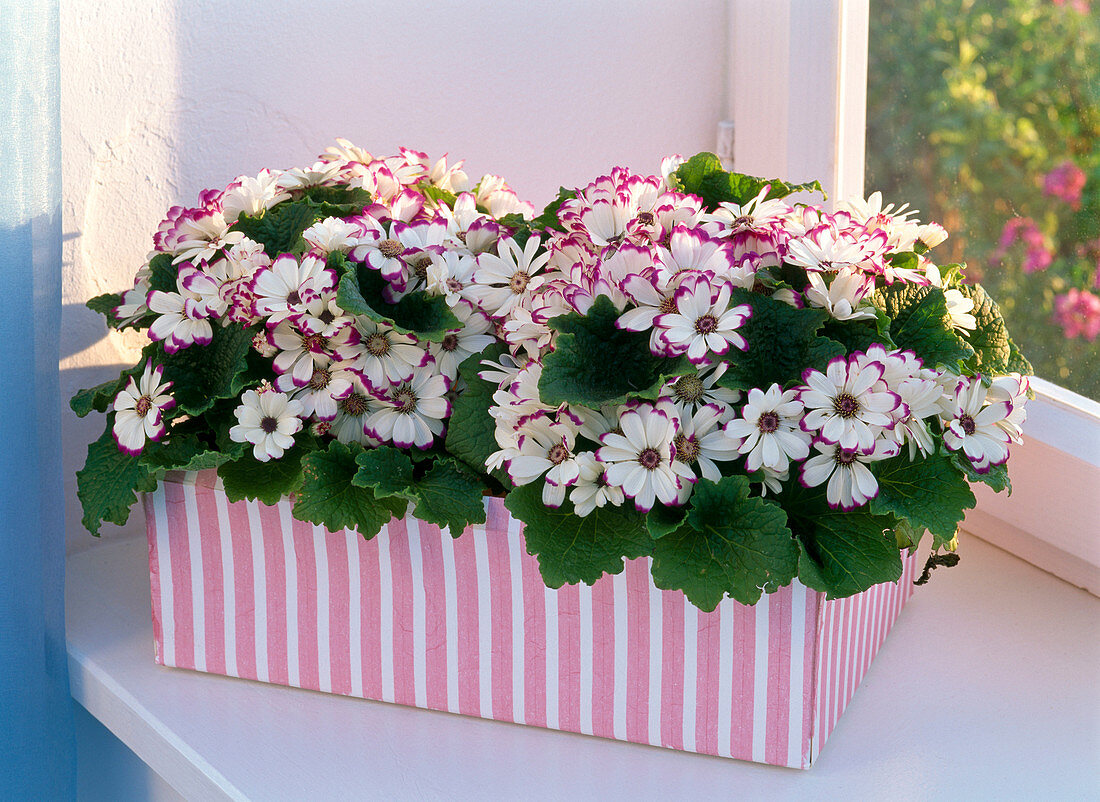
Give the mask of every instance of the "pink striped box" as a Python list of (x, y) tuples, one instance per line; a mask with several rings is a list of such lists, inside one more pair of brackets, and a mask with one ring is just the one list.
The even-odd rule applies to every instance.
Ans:
[(796, 583), (748, 607), (726, 598), (711, 614), (696, 610), (681, 593), (655, 589), (646, 559), (628, 562), (622, 574), (604, 577), (593, 586), (544, 587), (534, 558), (524, 550), (521, 524), (510, 516), (499, 498), (486, 499), (487, 521), (454, 540), (443, 530), (410, 517), (392, 522), (368, 542), (351, 530), (334, 533), (293, 518), (288, 500), (271, 507), (251, 502), (228, 503), (215, 472), (169, 474), (154, 493), (146, 495), (156, 662), (164, 665), (771, 764), (805, 768), (812, 764), (912, 590), (915, 559), (907, 559), (902, 579), (848, 599), (831, 600)]

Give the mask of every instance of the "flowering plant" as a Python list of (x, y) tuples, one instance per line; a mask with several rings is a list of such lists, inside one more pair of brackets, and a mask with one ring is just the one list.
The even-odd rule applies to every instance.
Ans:
[(503, 219), (513, 232), (497, 251), (518, 295), (494, 310), (506, 349), (467, 380), (492, 401), (493, 437), (478, 456), (512, 483), (505, 504), (525, 525), (526, 542), (551, 587), (622, 571), (623, 559), (650, 556), (657, 587), (682, 590), (701, 609), (712, 610), (726, 594), (747, 605), (795, 579), (837, 598), (901, 576), (900, 549), (914, 548), (927, 530), (937, 550), (953, 551), (958, 524), (975, 501), (968, 479), (1006, 489), (1009, 444), (1020, 439), (1030, 366), (1010, 339), (996, 306), (980, 286), (964, 283), (961, 265), (936, 266), (926, 254), (947, 235), (937, 223), (920, 224), (906, 208), (883, 207), (880, 196), (840, 205), (836, 212), (786, 199), (795, 192), (821, 189), (727, 173), (711, 153), (665, 161), (661, 176), (638, 176), (619, 168), (576, 191), (563, 191), (554, 205), (537, 220)]
[(473, 190), (461, 166), (405, 149), (394, 157), (378, 158), (341, 139), (312, 166), (239, 177), (223, 190), (203, 191), (195, 208), (173, 207), (155, 234), (153, 250), (129, 291), (96, 297), (87, 305), (105, 314), (111, 327), (145, 329), (150, 340), (138, 365), (102, 385), (78, 393), (70, 403), (76, 413), (108, 412), (106, 431), (90, 448), (77, 482), (86, 527), (96, 534), (102, 521), (125, 523), (136, 492), (151, 491), (166, 470), (217, 469), (230, 500), (255, 499), (272, 504), (285, 494), (295, 496), (294, 516), (337, 530), (356, 526), (368, 538), (412, 504), (418, 517), (460, 533), (470, 522), (485, 522), (482, 493), (502, 490), (498, 482), (465, 462), (471, 422), (462, 407), (461, 363), (496, 341), (493, 324), (501, 288), (492, 264), (504, 229), (496, 218), (533, 215), (501, 178), (487, 175)]

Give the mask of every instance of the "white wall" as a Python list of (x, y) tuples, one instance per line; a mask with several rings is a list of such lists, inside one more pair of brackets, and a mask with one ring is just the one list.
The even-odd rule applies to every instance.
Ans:
[[(465, 159), (472, 179), (487, 171), (505, 176), (522, 197), (542, 207), (561, 185), (581, 185), (615, 165), (653, 173), (664, 155), (714, 149), (715, 129), (727, 106), (727, 3), (722, 0), (687, 0), (675, 4), (645, 0), (539, 0), (535, 2), (338, 2), (312, 4), (293, 0), (248, 3), (205, 0), (71, 0), (62, 7), (62, 88), (65, 249), (62, 388), (66, 400), (76, 389), (106, 381), (121, 363), (133, 364), (142, 340), (108, 333), (101, 318), (81, 306), (92, 295), (126, 289), (151, 245), (151, 235), (170, 204), (193, 204), (200, 188), (223, 186), (238, 174), (308, 163), (339, 135), (381, 155), (400, 145)], [(103, 430), (102, 415), (77, 420), (66, 410), (64, 424), (70, 551), (94, 543), (80, 527), (73, 475), (83, 462), (86, 445)], [(140, 532), (141, 514), (125, 529)]]

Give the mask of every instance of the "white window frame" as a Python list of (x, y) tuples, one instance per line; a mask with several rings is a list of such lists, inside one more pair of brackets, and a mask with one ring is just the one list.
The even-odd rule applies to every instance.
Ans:
[[(730, 0), (728, 118), (733, 124), (732, 149), (727, 129), (725, 143), (738, 171), (799, 181), (820, 179), (830, 199), (862, 195), (864, 180), (869, 0)], [(991, 493), (983, 486), (974, 487), (979, 503), (968, 514), (962, 528), (1072, 583), (1100, 596), (1100, 404), (1037, 377), (1032, 383), (1036, 398), (1029, 403), (1024, 445), (1015, 447), (1009, 464), (1013, 495)]]

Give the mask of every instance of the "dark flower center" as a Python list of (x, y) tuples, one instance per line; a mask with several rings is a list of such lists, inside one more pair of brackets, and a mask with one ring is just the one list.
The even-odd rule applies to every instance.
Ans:
[(696, 376), (683, 376), (677, 380), (673, 386), (673, 390), (678, 398), (682, 401), (694, 403), (702, 398), (705, 388), (703, 382)]
[(714, 332), (718, 326), (718, 320), (713, 315), (707, 314), (697, 319), (695, 323), (695, 329), (697, 333), (705, 335)]
[(843, 418), (847, 419), (855, 417), (860, 412), (860, 405), (857, 399), (850, 394), (846, 393), (842, 393), (835, 398), (834, 403), (834, 410)]
[(326, 308), (318, 315), (318, 319), (323, 323), (327, 325), (332, 323), (335, 318), (333, 312)]
[(405, 251), (404, 247), (398, 240), (390, 239), (384, 239), (378, 245), (379, 250), (386, 258), (393, 258), (400, 255)]
[(653, 224), (655, 219), (652, 213), (647, 211), (642, 211), (636, 216), (637, 221), (643, 225), (648, 226)]
[(655, 470), (661, 463), (661, 455), (656, 449), (650, 448), (646, 448), (639, 453), (638, 457), (638, 461), (646, 470)]
[(753, 223), (753, 218), (748, 215), (742, 215), (732, 220), (731, 226), (738, 229), (751, 227)]
[(457, 237), (459, 241), (465, 244), (467, 240), (467, 232), (463, 231), (457, 232)]
[(570, 453), (567, 447), (561, 443), (557, 443), (550, 448), (547, 455), (549, 460), (555, 465), (560, 464), (570, 457)]
[(261, 419), (260, 423), (260, 427), (263, 432), (267, 434), (270, 434), (276, 431), (278, 424), (278, 420), (270, 415)]
[(414, 411), (417, 405), (417, 397), (408, 385), (401, 385), (394, 394), (392, 400), (398, 413), (408, 414)]
[(451, 352), (457, 350), (459, 343), (458, 336), (454, 333), (445, 335), (445, 336), (441, 343), (442, 351)]
[(367, 400), (362, 394), (353, 393), (346, 398), (340, 401), (340, 409), (346, 414), (352, 417), (358, 417), (364, 414), (368, 410)]
[(377, 357), (382, 357), (389, 353), (391, 347), (388, 338), (384, 335), (380, 333), (373, 333), (365, 340), (365, 347), (370, 354)]
[(682, 433), (679, 433), (674, 440), (676, 460), (685, 463), (694, 463), (697, 459), (700, 453), (700, 447), (694, 436), (688, 437)]
[(528, 286), (531, 276), (526, 272), (522, 271), (518, 271), (512, 275), (509, 283), (509, 287), (514, 294), (522, 294)]
[(321, 390), (328, 386), (331, 379), (331, 371), (321, 368), (315, 368), (308, 385), (311, 390)]
[(315, 334), (310, 334), (302, 337), (303, 349), (315, 353), (323, 351), (328, 344), (327, 338), (321, 335)]
[(964, 414), (959, 417), (959, 421), (965, 434), (969, 436), (974, 434), (976, 427), (973, 419), (970, 415)]
[(410, 264), (419, 279), (426, 280), (427, 276), (427, 270), (431, 263), (431, 258), (427, 256), (422, 256)]
[(463, 288), (462, 283), (455, 278), (451, 277), (447, 279), (446, 284), (447, 288), (453, 292), (460, 292)]
[(152, 401), (148, 396), (143, 395), (136, 401), (135, 408), (136, 414), (140, 417), (145, 417), (149, 412), (153, 406)]
[(674, 297), (670, 296), (665, 296), (661, 301), (658, 308), (662, 314), (672, 314), (678, 312)]
[(287, 305), (297, 305), (301, 304), (301, 298), (297, 290), (293, 290), (288, 294), (287, 299)]
[(776, 431), (779, 427), (779, 416), (774, 412), (766, 412), (759, 417), (758, 422), (758, 427), (761, 432), (766, 433), (771, 433)]
[(840, 465), (848, 465), (856, 461), (857, 452), (852, 449), (837, 448), (836, 453), (834, 458), (836, 463)]

